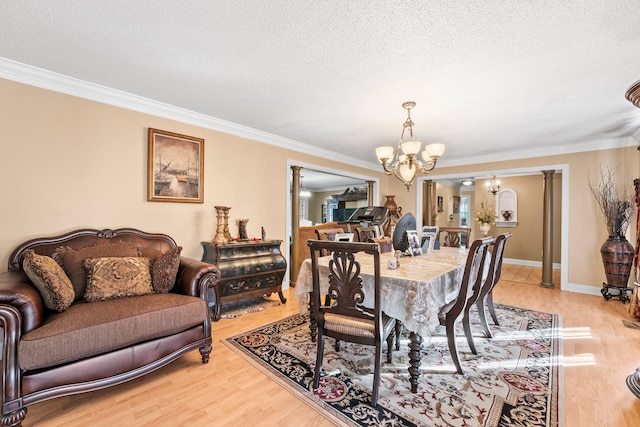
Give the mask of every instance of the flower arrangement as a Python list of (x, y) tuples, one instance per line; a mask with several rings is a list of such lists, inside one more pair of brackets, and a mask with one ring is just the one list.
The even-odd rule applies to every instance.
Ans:
[(496, 212), (492, 209), (484, 204), (484, 202), (481, 202), (480, 210), (476, 212), (475, 219), (478, 223), (482, 224), (483, 223), (487, 223), (493, 225), (495, 224), (495, 220), (497, 216)]

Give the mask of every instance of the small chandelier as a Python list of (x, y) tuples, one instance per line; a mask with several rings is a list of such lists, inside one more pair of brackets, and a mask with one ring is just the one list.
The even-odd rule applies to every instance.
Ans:
[(303, 176), (301, 176), (300, 179), (300, 188), (299, 197), (304, 198), (310, 198), (311, 196), (311, 192), (307, 189), (302, 186), (302, 180)]
[(500, 183), (497, 179), (496, 181), (496, 177), (494, 174), (491, 181), (487, 182), (486, 185), (487, 191), (491, 192), (494, 196), (495, 195), (500, 191)]
[[(417, 103), (410, 101), (402, 103), (402, 107), (407, 111), (407, 118), (403, 125), (403, 130), (399, 141), (395, 159), (391, 162), (394, 157), (394, 148), (391, 146), (384, 146), (376, 148), (376, 155), (384, 170), (387, 175), (394, 174), (399, 180), (403, 182), (408, 192), (416, 176), (419, 171), (426, 174), (435, 168), (437, 160), (444, 152), (445, 148), (445, 144), (431, 144), (427, 145), (422, 153), (424, 163), (416, 157), (421, 148), (421, 142), (413, 140), (413, 123), (409, 114), (411, 110)], [(404, 142), (404, 134), (408, 128), (410, 139)]]

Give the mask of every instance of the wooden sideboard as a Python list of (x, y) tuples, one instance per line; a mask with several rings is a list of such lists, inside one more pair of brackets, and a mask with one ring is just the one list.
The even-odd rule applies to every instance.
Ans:
[(201, 242), (204, 250), (202, 261), (216, 265), (221, 273), (221, 279), (208, 291), (208, 299), (213, 311), (213, 320), (218, 321), (221, 315), (221, 306), (226, 302), (235, 301), (246, 298), (268, 295), (274, 292), (278, 292), (281, 302), (286, 304), (286, 299), (282, 292), (282, 283), (287, 267), (286, 261), (280, 250), (282, 241), (277, 240), (235, 242), (223, 244), (216, 244), (208, 242)]

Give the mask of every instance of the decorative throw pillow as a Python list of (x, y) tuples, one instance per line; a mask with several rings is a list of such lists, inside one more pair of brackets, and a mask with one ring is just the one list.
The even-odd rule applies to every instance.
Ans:
[(150, 271), (150, 259), (145, 257), (103, 257), (101, 258), (88, 258), (83, 261), (83, 266), (87, 273), (87, 285), (84, 297), (84, 302), (93, 302), (153, 293)]
[(153, 288), (156, 293), (166, 293), (170, 291), (175, 284), (176, 277), (180, 261), (180, 255), (182, 247), (178, 246), (167, 251), (158, 258), (154, 260), (151, 269), (151, 275)]
[(23, 269), (29, 278), (38, 289), (47, 308), (60, 312), (64, 311), (73, 303), (75, 295), (73, 285), (60, 266), (51, 257), (38, 255), (32, 249), (25, 251), (23, 259)]
[(94, 245), (78, 249), (74, 249), (67, 247), (63, 247), (57, 248), (54, 252), (55, 257), (61, 259), (63, 268), (73, 285), (75, 294), (76, 301), (82, 299), (87, 285), (86, 274), (82, 264), (83, 260), (89, 258), (112, 257), (135, 257), (140, 256), (141, 246), (130, 242), (115, 242)]

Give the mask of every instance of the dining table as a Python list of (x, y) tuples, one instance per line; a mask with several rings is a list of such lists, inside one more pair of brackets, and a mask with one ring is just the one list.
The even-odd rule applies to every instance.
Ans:
[[(430, 337), (440, 323), (438, 313), (443, 306), (457, 297), (464, 272), (468, 252), (466, 248), (442, 247), (438, 249), (431, 249), (426, 253), (416, 256), (402, 256), (394, 269), (389, 261), (395, 258), (393, 253), (382, 254), (380, 258), (381, 268), (381, 276), (382, 310), (387, 315), (401, 321), (403, 326), (409, 333), (409, 368), (411, 391), (416, 394), (418, 386), (422, 345), (424, 339)], [(311, 259), (305, 259), (302, 264), (297, 279), (294, 295), (299, 305), (299, 309), (302, 314), (309, 312), (310, 295), (313, 290)], [(360, 263), (363, 288), (365, 296), (362, 305), (368, 308), (374, 308), (374, 273), (373, 256), (356, 256), (356, 260)], [(331, 255), (318, 258), (321, 295), (327, 295), (329, 286), (328, 279)]]

